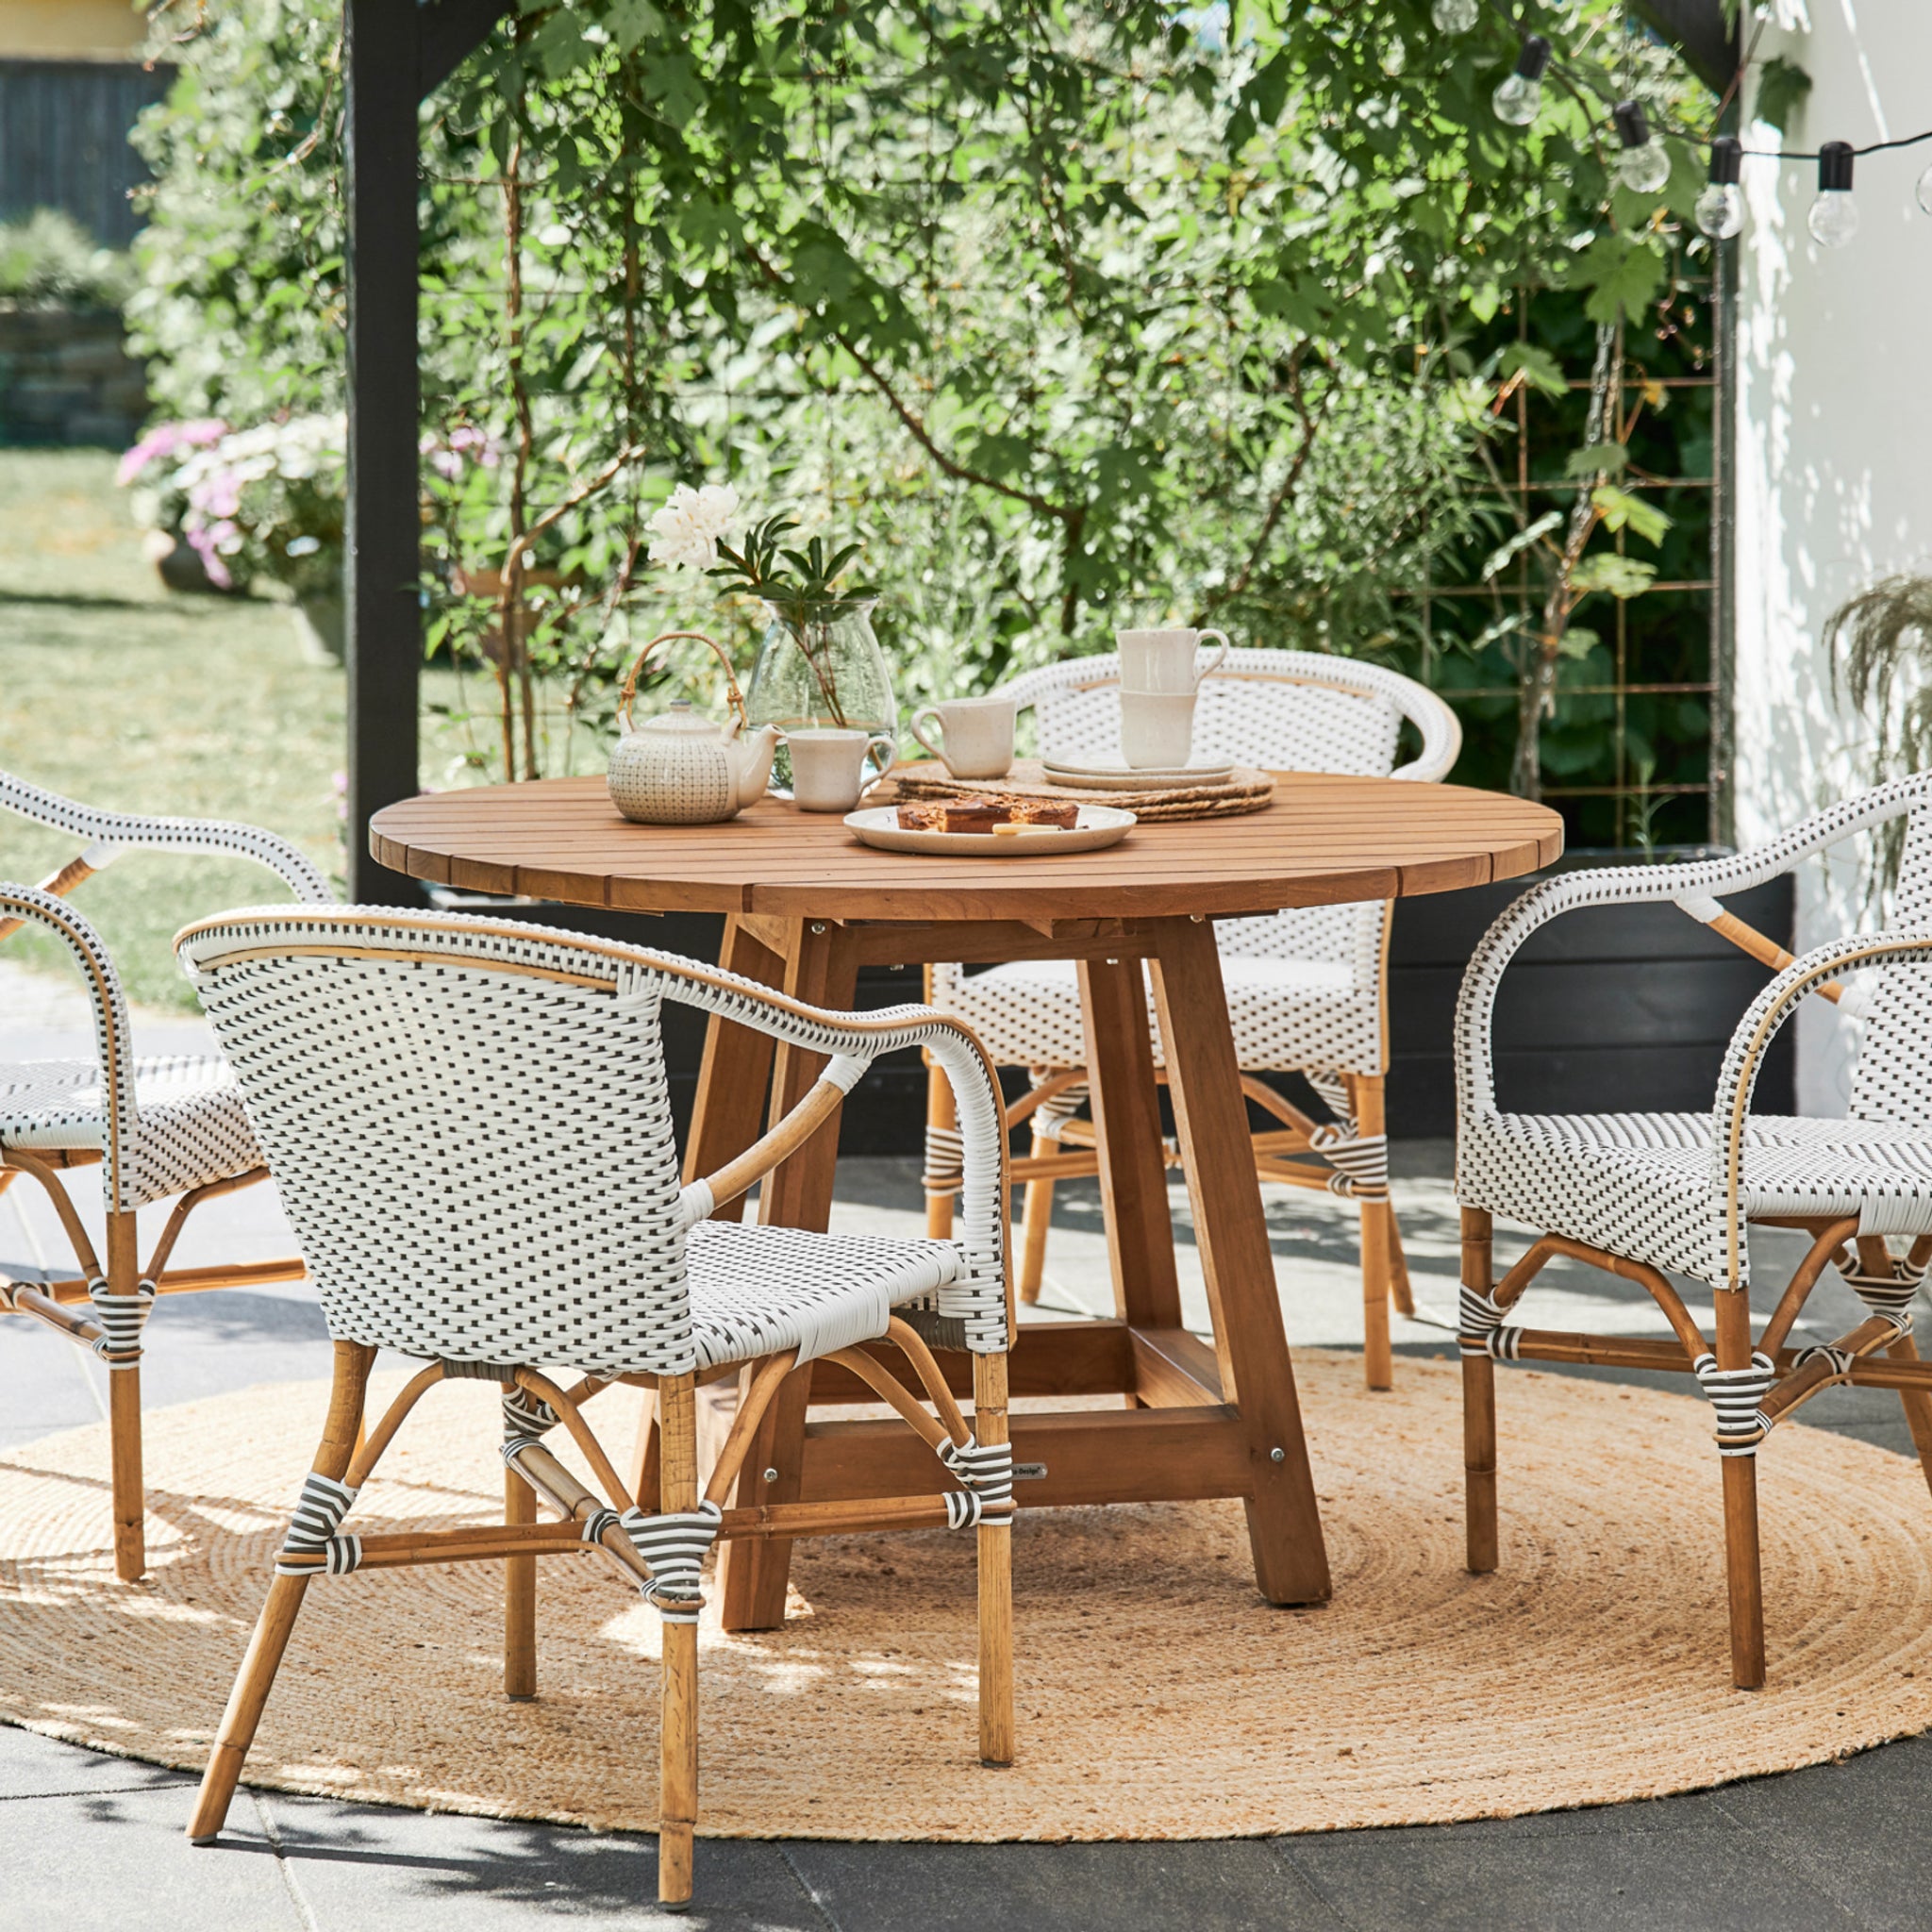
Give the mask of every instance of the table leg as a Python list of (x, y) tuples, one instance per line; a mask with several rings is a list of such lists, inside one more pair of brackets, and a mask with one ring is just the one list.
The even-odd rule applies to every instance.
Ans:
[(1179, 1328), (1180, 1302), (1161, 1141), (1161, 1126), (1141, 960), (1129, 958), (1116, 960), (1084, 959), (1079, 965), (1089, 1077), (1116, 1313), (1137, 1327)]
[[(775, 1044), (772, 1037), (713, 1015), (708, 1023), (684, 1162), (686, 1183), (715, 1172), (751, 1145), (763, 1128), (766, 1092)], [(785, 984), (785, 962), (733, 918), (726, 922), (718, 963), (724, 969), (776, 988)], [(717, 1209), (717, 1218), (741, 1220), (745, 1204), (741, 1197)]]
[(1156, 928), (1153, 978), (1168, 1078), (1214, 1330), (1224, 1398), (1237, 1405), (1245, 1426), (1256, 1491), (1246, 1506), (1257, 1586), (1270, 1602), (1288, 1604), (1325, 1601), (1332, 1588), (1276, 1287), (1213, 927), (1208, 921), (1161, 920)]
[[(760, 1424), (735, 1489), (739, 1507), (798, 1501), (801, 1495), (805, 1426), (813, 1368), (808, 1364), (784, 1378)], [(783, 1624), (791, 1552), (790, 1541), (750, 1539), (723, 1544), (718, 1569), (723, 1627), (730, 1630), (775, 1628)], [(835, 1114), (800, 1151), (768, 1175), (759, 1192), (759, 1224), (823, 1230), (827, 1226), (835, 1176), (838, 1127)], [(856, 993), (857, 958), (848, 929), (825, 922), (789, 922), (783, 986), (787, 994), (813, 1005), (849, 1009)], [(774, 1058), (770, 1116), (774, 1123), (805, 1096), (825, 1063), (824, 1057), (781, 1044)]]

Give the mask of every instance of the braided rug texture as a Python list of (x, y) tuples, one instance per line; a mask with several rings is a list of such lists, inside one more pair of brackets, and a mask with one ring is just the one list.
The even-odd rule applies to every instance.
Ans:
[[(1501, 1374), (1503, 1571), (1481, 1580), (1463, 1573), (1457, 1367), (1402, 1360), (1394, 1394), (1366, 1395), (1352, 1357), (1297, 1355), (1337, 1591), (1327, 1608), (1277, 1611), (1255, 1596), (1238, 1504), (1022, 1512), (1015, 1543), (1019, 1757), (1010, 1770), (983, 1772), (975, 1761), (972, 1538), (936, 1532), (800, 1543), (783, 1632), (701, 1636), (701, 1833), (871, 1840), (1193, 1839), (1491, 1817), (1645, 1797), (1832, 1758), (1932, 1724), (1932, 1503), (1914, 1462), (1799, 1424), (1778, 1428), (1761, 1457), (1771, 1682), (1756, 1695), (1728, 1688), (1716, 1460), (1701, 1400), (1516, 1370)], [(311, 1586), (246, 1772), (251, 1783), (437, 1809), (650, 1829), (655, 1822), (658, 1620), (599, 1557), (556, 1557), (539, 1563), (539, 1700), (511, 1706), (500, 1697), (500, 1567), (487, 1562), (320, 1579)], [(0, 1453), (0, 1715), (48, 1734), (198, 1771), (268, 1579), (276, 1541), (320, 1429), (325, 1386), (259, 1389), (150, 1415), (150, 1583), (117, 1585), (104, 1539), (107, 1434), (94, 1427)], [(352, 1528), (425, 1526), (501, 1507), (495, 1387), (459, 1381), (430, 1391), (361, 1497)]]

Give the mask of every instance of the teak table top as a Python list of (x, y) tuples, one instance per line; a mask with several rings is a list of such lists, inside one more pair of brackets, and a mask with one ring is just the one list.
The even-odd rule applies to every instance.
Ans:
[(1558, 815), (1541, 805), (1474, 789), (1376, 778), (1276, 774), (1276, 798), (1264, 811), (1241, 817), (1139, 825), (1121, 844), (1093, 854), (982, 860), (884, 853), (860, 845), (835, 814), (808, 813), (772, 797), (721, 825), (645, 826), (623, 821), (597, 776), (429, 793), (385, 808), (371, 821), (370, 850), (382, 863), (412, 876), (453, 887), (641, 911), (700, 911), (846, 920), (1025, 920), (1250, 914), (1287, 907), (1441, 892), (1523, 874), (1557, 858), (1563, 843)]

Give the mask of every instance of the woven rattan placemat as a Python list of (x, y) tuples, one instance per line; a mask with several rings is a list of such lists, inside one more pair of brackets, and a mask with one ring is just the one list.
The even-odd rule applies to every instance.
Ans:
[[(1367, 1395), (1352, 1357), (1296, 1355), (1337, 1594), (1326, 1608), (1274, 1610), (1254, 1593), (1239, 1504), (1145, 1506), (1023, 1514), (1015, 1533), (1018, 1760), (985, 1772), (975, 1761), (973, 1539), (939, 1531), (799, 1543), (791, 1619), (781, 1632), (701, 1638), (702, 1834), (958, 1840), (1209, 1838), (1495, 1816), (1635, 1799), (1828, 1759), (1932, 1724), (1932, 1508), (1916, 1464), (1860, 1442), (1787, 1424), (1761, 1455), (1770, 1685), (1753, 1695), (1729, 1688), (1716, 1457), (1702, 1400), (1514, 1369), (1501, 1372), (1503, 1569), (1482, 1579), (1462, 1571), (1458, 1377), (1454, 1362), (1400, 1361), (1394, 1393)], [(438, 1809), (651, 1828), (656, 1814), (657, 1620), (599, 1557), (540, 1564), (539, 1699), (511, 1706), (500, 1696), (501, 1573), (490, 1562), (322, 1579), (311, 1585), (247, 1770), (262, 1785)], [(325, 1383), (257, 1389), (149, 1416), (151, 1583), (117, 1585), (107, 1541), (107, 1432), (98, 1426), (0, 1452), (0, 1714), (52, 1735), (198, 1771), (268, 1581), (272, 1554), (322, 1423)], [(360, 1498), (351, 1528), (479, 1520), (502, 1500), (495, 1386), (460, 1381), (431, 1391)]]
[(881, 805), (905, 800), (974, 797), (1043, 799), (1129, 809), (1143, 821), (1176, 821), (1247, 814), (1266, 808), (1274, 794), (1273, 779), (1264, 772), (1238, 766), (1222, 781), (1181, 787), (1116, 791), (1063, 786), (1048, 779), (1039, 760), (1016, 760), (1008, 774), (996, 780), (956, 779), (939, 761), (922, 761), (894, 768), (890, 776), (867, 794), (866, 805)]

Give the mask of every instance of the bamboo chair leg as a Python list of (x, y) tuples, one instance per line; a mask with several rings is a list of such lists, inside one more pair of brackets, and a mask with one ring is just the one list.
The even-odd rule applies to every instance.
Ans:
[(1722, 1458), (1733, 1683), (1744, 1690), (1761, 1688), (1766, 1678), (1755, 1455)]
[[(137, 1582), (145, 1571), (144, 1536), (144, 1487), (142, 1427), (141, 1370), (138, 1361), (108, 1370), (112, 1514), (116, 1574), (123, 1582)], [(110, 1213), (107, 1227), (107, 1278), (110, 1293), (129, 1296), (137, 1291), (140, 1279), (136, 1219), (132, 1211)]]
[(1414, 1318), (1415, 1310), (1411, 1283), (1398, 1221), (1391, 1200), (1383, 1204), (1382, 1211), (1387, 1224), (1388, 1250), (1390, 1258), (1389, 1293), (1396, 1311), (1406, 1317)]
[[(1389, 1316), (1391, 1271), (1389, 1235), (1391, 1223), (1384, 1201), (1363, 1202), (1359, 1218), (1364, 1321), (1364, 1371), (1366, 1385), (1371, 1391), (1387, 1391), (1393, 1387), (1392, 1359)], [(1383, 1087), (1379, 1077), (1351, 1076), (1350, 1085), (1357, 1133), (1369, 1138), (1384, 1131)]]
[[(927, 1069), (928, 1085), (926, 1124), (928, 1136), (957, 1133), (957, 1114), (954, 1093), (948, 1077), (936, 1062)], [(927, 1238), (944, 1240), (952, 1237), (956, 1196), (950, 1189), (928, 1189), (926, 1194)], [(929, 1163), (932, 1157), (929, 1144), (925, 1155)]]
[[(1932, 1397), (1921, 1391), (1900, 1391), (1901, 1402), (1928, 1488), (1932, 1486)], [(1908, 1334), (1888, 1346), (1887, 1355), (1893, 1359), (1915, 1360), (1921, 1358), (1916, 1340)]]
[(1389, 1391), (1393, 1387), (1392, 1356), (1390, 1317), (1391, 1266), (1389, 1252), (1390, 1220), (1380, 1200), (1362, 1203), (1359, 1215), (1364, 1330), (1364, 1378), (1370, 1391)]
[[(979, 1740), (981, 1761), (988, 1766), (1008, 1766), (1014, 1757), (1014, 1701), (1011, 1558), (1012, 1529), (1010, 1516), (1005, 1522), (978, 1525), (976, 1557), (978, 1607)], [(974, 1433), (983, 1445), (1008, 1441), (1007, 1357), (1003, 1355), (974, 1357)]]
[[(697, 1626), (661, 1621), (662, 1655), (658, 1894), (661, 1904), (677, 1907), (691, 1900), (693, 1883), (693, 1841), (697, 1809)], [(698, 1501), (694, 1394), (691, 1375), (663, 1376), (657, 1391), (660, 1435), (660, 1507), (666, 1513), (693, 1511)]]
[[(1024, 1232), (1017, 1283), (1018, 1297), (1025, 1304), (1038, 1304), (1041, 1291), (1046, 1246), (1049, 1235), (1055, 1183), (1051, 1178), (1037, 1178), (1027, 1182), (1024, 1191)], [(1030, 1150), (1035, 1158), (1046, 1158), (1058, 1151), (1058, 1143), (1034, 1134)]]
[[(523, 1556), (505, 1559), (504, 1691), (511, 1701), (529, 1701), (536, 1697), (536, 1557)], [(537, 1496), (530, 1485), (513, 1469), (505, 1468), (505, 1522), (511, 1525), (533, 1524), (538, 1520)]]
[[(1466, 1540), (1466, 1569), (1476, 1575), (1493, 1572), (1499, 1565), (1494, 1362), (1486, 1356), (1462, 1357)], [(1492, 1287), (1492, 1221), (1487, 1210), (1461, 1209), (1461, 1278), (1465, 1287), (1488, 1295)]]
[[(1738, 1689), (1759, 1689), (1765, 1681), (1765, 1650), (1757, 1486), (1757, 1456), (1721, 1457), (1725, 1535), (1726, 1571), (1733, 1680)], [(1752, 1341), (1747, 1293), (1739, 1289), (1719, 1289), (1715, 1295), (1715, 1352), (1720, 1369), (1741, 1368), (1751, 1362)]]
[[(310, 1577), (275, 1576), (229, 1697), (186, 1835), (198, 1845), (214, 1841), (224, 1825), (234, 1790)], [(340, 1341), (334, 1343), (334, 1377), (328, 1416), (313, 1465), (316, 1473), (340, 1481), (349, 1468), (354, 1442), (361, 1423), (367, 1381), (375, 1355), (375, 1348)]]

